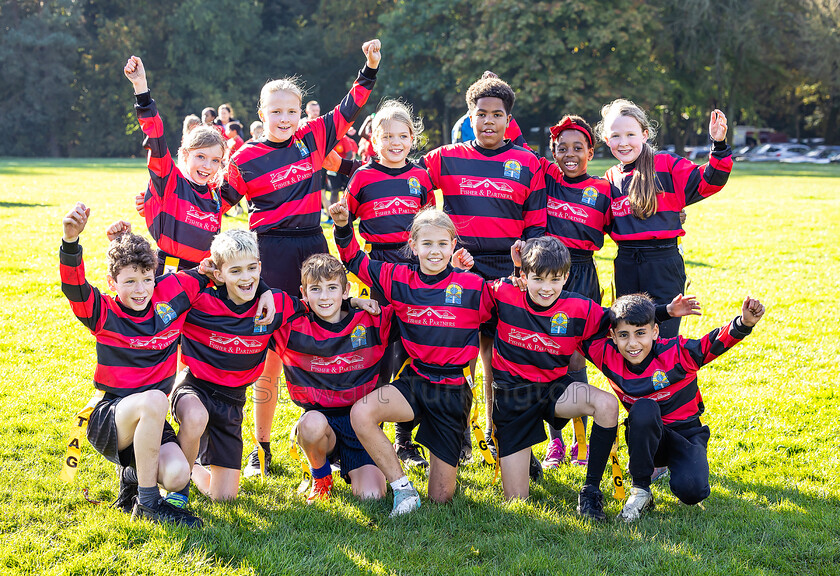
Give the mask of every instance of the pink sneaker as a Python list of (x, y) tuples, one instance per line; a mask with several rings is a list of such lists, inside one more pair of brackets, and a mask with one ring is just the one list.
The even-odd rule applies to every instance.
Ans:
[(566, 447), (561, 439), (557, 438), (558, 439), (553, 439), (549, 442), (545, 458), (542, 462), (542, 468), (545, 469), (558, 468), (560, 465), (565, 463), (566, 451)]
[[(578, 457), (578, 444), (574, 443), (570, 449), (570, 462), (572, 465), (583, 466), (588, 466), (588, 458), (580, 459)], [(588, 455), (588, 444), (587, 446), (587, 457)]]

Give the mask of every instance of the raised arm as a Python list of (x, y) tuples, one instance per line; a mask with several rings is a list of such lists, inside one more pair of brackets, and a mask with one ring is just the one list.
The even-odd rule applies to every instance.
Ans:
[(102, 297), (97, 289), (91, 286), (86, 280), (81, 247), (78, 242), (79, 237), (87, 223), (91, 210), (79, 201), (72, 210), (65, 215), (62, 221), (63, 227), (62, 245), (59, 253), (60, 265), (60, 272), (62, 291), (69, 301), (74, 314), (91, 332), (95, 332), (100, 327), (103, 315)]
[(727, 182), (733, 166), (730, 147), (726, 144), (727, 123), (725, 115), (717, 109), (712, 112), (709, 128), (712, 145), (708, 163), (699, 166), (686, 159), (673, 156), (669, 156), (669, 167), (673, 180), (676, 193), (684, 192), (684, 205), (690, 205), (706, 198), (720, 191)]

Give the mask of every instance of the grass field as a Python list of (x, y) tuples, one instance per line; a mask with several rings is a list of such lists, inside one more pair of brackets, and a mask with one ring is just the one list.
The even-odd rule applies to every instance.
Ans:
[[(300, 479), (285, 449), (289, 428), (299, 412), (287, 400), (281, 403), (273, 428), (278, 471), (265, 482), (244, 480), (238, 501), (215, 505), (193, 491), (192, 506), (206, 523), (200, 532), (133, 521), (120, 512), (87, 503), (80, 490), (88, 486), (92, 497), (109, 503), (116, 495), (115, 469), (86, 444), (76, 482), (64, 485), (57, 477), (72, 416), (90, 397), (94, 353), (93, 338), (73, 316), (60, 290), (57, 255), (63, 214), (79, 199), (92, 208), (91, 222), (82, 237), (89, 279), (104, 288), (104, 228), (118, 217), (129, 217), (138, 231), (145, 231), (131, 200), (149, 178), (142, 161), (60, 161), (0, 159), (0, 293), (2, 361), (0, 365), (0, 535), (0, 574), (269, 574), (298, 573), (445, 574), (840, 574), (840, 394), (835, 390), (840, 363), (840, 322), (835, 316), (840, 264), (840, 166), (737, 165), (727, 187), (717, 196), (689, 208), (684, 247), (693, 292), (703, 300), (704, 316), (684, 321), (682, 333), (696, 338), (736, 316), (745, 294), (760, 298), (768, 308), (764, 319), (746, 341), (699, 373), (707, 411), (702, 419), (711, 427), (710, 458), (712, 493), (702, 508), (679, 505), (665, 484), (654, 485), (657, 509), (634, 525), (583, 523), (574, 512), (584, 470), (568, 467), (548, 472), (527, 502), (505, 503), (489, 469), (474, 463), (459, 472), (459, 490), (452, 505), (424, 503), (418, 514), (389, 520), (390, 501), (358, 503), (339, 479), (330, 503), (306, 507), (295, 489)], [(602, 283), (609, 285), (614, 244), (596, 257)], [(605, 478), (609, 517), (621, 510)], [(411, 474), (424, 496), (425, 479)], [(226, 225), (246, 226), (243, 218), (226, 220)], [(601, 161), (591, 171), (600, 174), (608, 164)], [(591, 376), (591, 381), (605, 388), (604, 378)]]

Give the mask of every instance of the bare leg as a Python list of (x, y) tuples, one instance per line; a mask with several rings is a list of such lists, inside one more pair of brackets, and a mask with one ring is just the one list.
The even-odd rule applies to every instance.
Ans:
[(617, 426), (618, 416), (618, 402), (614, 396), (593, 386), (579, 382), (573, 382), (564, 392), (557, 401), (555, 407), (555, 416), (570, 419), (581, 416), (593, 416), (596, 424), (604, 428), (609, 428)]
[(383, 431), (379, 426), (379, 422), (400, 422), (413, 420), (415, 415), (409, 403), (395, 387), (389, 384), (372, 392), (355, 403), (351, 410), (351, 420), (352, 426), (363, 446), (382, 472), (388, 482), (393, 482), (405, 475), (401, 467), (400, 462), (390, 442)]
[(165, 444), (160, 447), (159, 458), (159, 467), (157, 481), (164, 489), (170, 492), (176, 492), (185, 488), (190, 480), (190, 467), (180, 448), (176, 443), (171, 442)]
[(188, 463), (194, 463), (197, 457), (201, 438), (206, 428), (209, 417), (207, 410), (198, 397), (191, 394), (184, 394), (178, 400), (176, 406), (176, 416), (180, 425), (178, 433), (178, 442)]
[(303, 414), (296, 424), (297, 440), (305, 453), (312, 469), (321, 468), (326, 462), (327, 456), (335, 447), (337, 439), (325, 415), (316, 411), (310, 411)]
[(210, 480), (208, 496), (215, 501), (225, 501), (234, 499), (238, 495), (240, 474), (241, 470), (212, 465), (210, 467)]
[[(129, 396), (120, 401), (115, 410), (115, 419), (118, 437), (117, 448), (122, 450), (133, 444), (133, 449), (135, 454), (138, 485), (142, 487), (149, 487), (157, 485), (159, 470), (160, 442), (164, 424), (168, 410), (168, 401), (166, 396), (161, 390), (151, 390)], [(177, 489), (183, 488), (186, 482)]]
[(532, 448), (528, 447), (500, 459), (501, 476), (506, 499), (510, 500), (515, 498), (526, 499), (529, 495), (529, 467)]
[(256, 440), (260, 442), (270, 442), (271, 429), (278, 399), (278, 388), (280, 381), (280, 375), (282, 371), (282, 364), (278, 355), (273, 351), (269, 349), (263, 374), (254, 384), (253, 390)]
[(440, 503), (446, 503), (452, 500), (456, 489), (457, 467), (447, 464), (431, 453), (428, 488), (428, 493), (430, 500)]

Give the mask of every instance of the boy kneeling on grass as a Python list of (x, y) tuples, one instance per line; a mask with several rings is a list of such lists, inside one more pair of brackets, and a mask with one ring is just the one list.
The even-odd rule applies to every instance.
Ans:
[[(220, 285), (203, 289), (187, 317), (183, 328), (182, 359), (186, 366), (171, 396), (172, 412), (179, 424), (178, 440), (189, 462), (201, 458), (192, 468), (192, 479), (199, 491), (214, 500), (228, 500), (237, 497), (243, 452), (242, 423), (247, 387), (259, 378), (263, 370), (270, 341), (275, 330), (308, 310), (304, 303), (280, 290), (270, 290), (260, 279), (261, 264), (256, 233), (247, 230), (233, 229), (216, 235), (210, 247), (214, 278)], [(189, 484), (183, 490), (167, 495), (167, 501), (178, 507), (186, 506), (189, 491)], [(258, 293), (269, 297), (269, 310), (274, 310), (273, 318), (261, 316), (262, 302), (257, 300)]]
[(94, 375), (94, 385), (103, 395), (91, 413), (86, 436), (97, 451), (119, 467), (120, 493), (115, 506), (137, 518), (145, 518), (158, 522), (172, 522), (198, 528), (203, 522), (188, 511), (171, 506), (160, 496), (158, 484), (171, 491), (182, 490), (189, 482), (190, 466), (176, 440), (175, 432), (166, 420), (168, 409), (167, 395), (174, 381), (178, 343), (186, 312), (209, 280), (193, 270), (156, 277), (157, 256), (147, 240), (128, 231), (113, 239), (108, 250), (108, 287), (118, 294), (116, 298), (102, 294), (86, 280), (79, 238), (87, 223), (90, 209), (78, 203), (63, 219), (63, 240), (59, 255), (62, 290), (70, 302), (72, 311), (96, 338), (97, 363)]
[[(313, 484), (306, 503), (329, 499), (332, 486), (331, 460), (338, 460), (341, 478), (352, 485), (353, 495), (363, 499), (382, 499), (386, 493), (385, 477), (362, 445), (351, 425), (350, 410), (355, 403), (373, 391), (377, 384), (381, 360), (392, 336), (393, 310), (391, 306), (384, 306), (379, 315), (344, 304), (350, 289), (343, 263), (330, 254), (316, 254), (304, 261), (301, 270), (301, 292), (311, 311), (280, 327), (274, 334), (277, 354), (281, 357), (291, 400), (305, 410), (295, 426), (297, 440), (309, 461)], [(368, 307), (375, 302), (361, 300)]]
[(625, 432), (629, 453), (629, 469), (633, 484), (629, 497), (618, 517), (626, 522), (633, 522), (646, 510), (654, 507), (653, 495), (650, 490), (651, 476), (655, 466), (667, 466), (670, 470), (670, 489), (679, 500), (691, 506), (702, 501), (710, 495), (707, 445), (710, 434), (709, 428), (701, 423), (700, 418), (704, 408), (696, 377), (697, 371), (741, 341), (762, 317), (765, 310), (760, 301), (747, 297), (743, 302), (741, 315), (721, 328), (716, 329), (699, 339), (688, 339), (681, 336), (659, 340), (659, 328), (654, 319), (654, 302), (645, 294), (631, 294), (618, 298), (610, 309), (610, 337), (584, 342), (582, 351), (605, 375), (628, 413)]

